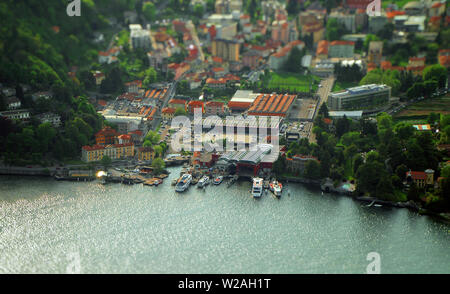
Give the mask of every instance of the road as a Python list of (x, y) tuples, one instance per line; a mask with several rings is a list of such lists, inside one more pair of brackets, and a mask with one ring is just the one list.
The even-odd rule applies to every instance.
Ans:
[[(334, 75), (330, 77), (321, 81), (322, 86), (318, 88), (317, 94), (319, 97), (319, 99), (314, 116), (314, 120), (318, 114), (321, 105), (325, 102), (327, 102), (328, 97), (331, 92), (334, 85), (335, 79)], [(311, 129), (308, 135), (308, 139), (310, 143), (316, 143), (316, 140), (315, 135), (312, 131), (312, 126)]]
[(317, 110), (314, 117), (314, 120), (317, 115), (321, 105), (325, 102), (327, 102), (328, 97), (331, 92), (334, 85), (335, 79), (335, 77), (333, 76), (331, 77), (330, 77), (321, 81), (321, 85), (323, 85), (318, 89), (317, 94), (320, 98), (320, 99), (317, 106)]

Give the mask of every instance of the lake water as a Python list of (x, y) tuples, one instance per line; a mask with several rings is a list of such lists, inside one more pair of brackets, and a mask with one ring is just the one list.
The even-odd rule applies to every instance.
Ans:
[(60, 182), (44, 178), (0, 177), (0, 273), (65, 273), (73, 265), (83, 273), (365, 273), (369, 262), (365, 259), (370, 252), (377, 252), (381, 258), (381, 273), (450, 273), (450, 226), (406, 209), (368, 207), (347, 197), (327, 194), (322, 195), (320, 191), (297, 184), (289, 184), (290, 197), (286, 191), (279, 200), (266, 193), (259, 201), (250, 197), (251, 182), (242, 181), (228, 188), (224, 182), (219, 186), (208, 186), (205, 191), (193, 186), (183, 194), (177, 194), (169, 183), (179, 175), (180, 169), (176, 167), (160, 187), (130, 186), (118, 184), (101, 185), (98, 181), (88, 183)]

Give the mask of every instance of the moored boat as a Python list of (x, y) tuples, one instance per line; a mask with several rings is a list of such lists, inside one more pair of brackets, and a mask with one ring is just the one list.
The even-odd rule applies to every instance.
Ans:
[(190, 174), (184, 174), (179, 180), (175, 187), (176, 192), (184, 192), (189, 186), (192, 180), (192, 175)]
[(269, 186), (270, 188), (270, 189), (277, 198), (281, 197), (282, 193), (282, 184), (279, 182), (275, 180), (271, 182)]
[(198, 184), (197, 188), (198, 186), (198, 188), (202, 188), (204, 187), (210, 183), (210, 178), (207, 176), (202, 177), (199, 181)]
[(253, 197), (255, 198), (259, 198), (262, 196), (263, 190), (263, 179), (261, 178), (253, 178), (253, 184), (251, 192)]
[(223, 176), (217, 176), (214, 180), (214, 184), (216, 185), (220, 185), (221, 184), (223, 180)]

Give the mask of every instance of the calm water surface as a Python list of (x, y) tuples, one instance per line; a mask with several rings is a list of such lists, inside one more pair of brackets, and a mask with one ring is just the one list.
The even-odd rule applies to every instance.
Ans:
[(51, 179), (35, 178), (0, 177), (0, 273), (65, 273), (74, 255), (80, 255), (81, 273), (365, 273), (368, 262), (366, 258), (368, 253), (377, 252), (381, 255), (381, 273), (450, 273), (450, 226), (404, 209), (384, 208), (369, 208), (347, 197), (331, 195), (300, 185), (289, 184), (290, 196), (285, 192), (279, 201), (267, 193), (259, 200), (252, 199), (249, 193), (251, 183), (242, 181), (229, 188), (224, 184), (217, 186), (209, 186), (205, 191), (192, 187), (184, 194), (176, 194), (170, 183), (179, 173), (180, 169), (173, 169), (170, 176), (160, 187), (130, 186), (115, 184), (57, 182)]

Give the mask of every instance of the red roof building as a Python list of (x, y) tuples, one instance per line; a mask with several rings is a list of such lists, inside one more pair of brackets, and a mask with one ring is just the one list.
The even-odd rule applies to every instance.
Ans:
[(204, 111), (204, 105), (203, 101), (190, 101), (188, 104), (188, 111), (193, 114), (194, 114), (195, 109), (199, 109), (200, 107), (202, 114)]
[(96, 144), (100, 146), (109, 145), (109, 144), (113, 144), (115, 143), (115, 139), (119, 134), (116, 130), (111, 128), (112, 127), (104, 127), (104, 128), (95, 134)]

